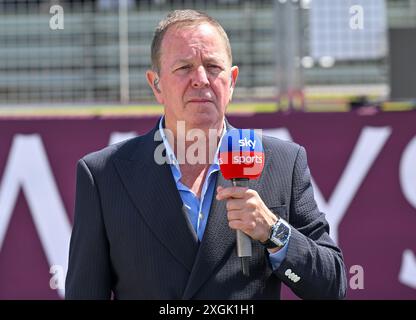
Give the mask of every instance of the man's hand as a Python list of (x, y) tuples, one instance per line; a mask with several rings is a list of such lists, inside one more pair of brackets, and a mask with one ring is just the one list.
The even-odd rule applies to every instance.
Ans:
[(278, 218), (269, 210), (255, 190), (242, 187), (233, 187), (225, 188), (218, 186), (216, 200), (226, 200), (227, 216), (230, 229), (241, 230), (253, 239), (263, 242), (267, 240), (272, 226), (277, 220)]

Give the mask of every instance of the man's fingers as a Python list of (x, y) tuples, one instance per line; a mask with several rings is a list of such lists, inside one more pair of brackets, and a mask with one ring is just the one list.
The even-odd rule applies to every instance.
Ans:
[(242, 221), (240, 220), (231, 220), (230, 222), (229, 220), (229, 224), (228, 222), (230, 228), (236, 230), (242, 230), (243, 225), (244, 225)]
[(229, 210), (231, 211), (227, 211), (227, 217), (228, 221), (239, 220), (241, 220), (242, 216), (242, 215), (241, 211), (237, 210)]
[(256, 223), (254, 222), (245, 222), (241, 220), (232, 220), (228, 222), (230, 228), (236, 230), (240, 230), (244, 232), (249, 235), (250, 235), (249, 233), (253, 231), (255, 229), (256, 225)]
[(239, 199), (231, 198), (227, 200), (226, 204), (226, 208), (228, 211), (233, 210), (240, 210), (244, 208), (245, 206), (246, 201), (243, 199)]
[(231, 198), (240, 199), (244, 198), (247, 190), (249, 189), (245, 187), (232, 187), (224, 188), (220, 186), (217, 189), (217, 194), (216, 199), (218, 200), (222, 200)]

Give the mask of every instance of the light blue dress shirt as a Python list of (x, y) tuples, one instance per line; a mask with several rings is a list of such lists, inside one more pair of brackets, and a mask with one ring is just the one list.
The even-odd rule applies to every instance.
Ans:
[[(206, 226), (215, 189), (214, 191), (217, 176), (220, 169), (218, 160), (219, 142), (213, 163), (210, 166), (203, 185), (200, 199), (185, 185), (181, 181), (182, 176), (178, 162), (165, 134), (163, 128), (163, 117), (161, 117), (159, 124), (159, 128), (164, 145), (166, 149), (166, 156), (168, 157), (172, 174), (184, 205), (187, 210), (187, 215), (198, 237), (201, 242)], [(273, 271), (277, 269), (286, 256), (287, 252), (288, 243), (281, 249), (277, 253), (269, 254), (269, 258)], [(226, 134), (226, 127), (224, 122), (224, 129), (221, 138)]]

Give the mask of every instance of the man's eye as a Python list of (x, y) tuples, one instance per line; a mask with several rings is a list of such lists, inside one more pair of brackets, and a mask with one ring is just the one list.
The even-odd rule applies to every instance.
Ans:
[(213, 74), (217, 74), (221, 72), (222, 70), (222, 68), (220, 66), (216, 65), (209, 65), (207, 66), (208, 72), (209, 72)]
[(182, 66), (176, 69), (179, 70), (186, 70), (190, 68), (190, 66), (189, 65), (186, 65)]

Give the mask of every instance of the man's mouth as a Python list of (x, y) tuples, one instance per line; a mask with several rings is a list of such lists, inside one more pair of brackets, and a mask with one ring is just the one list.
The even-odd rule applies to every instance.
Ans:
[(199, 99), (192, 99), (188, 100), (188, 103), (205, 103), (212, 102), (212, 100), (208, 99), (203, 99), (197, 98)]

